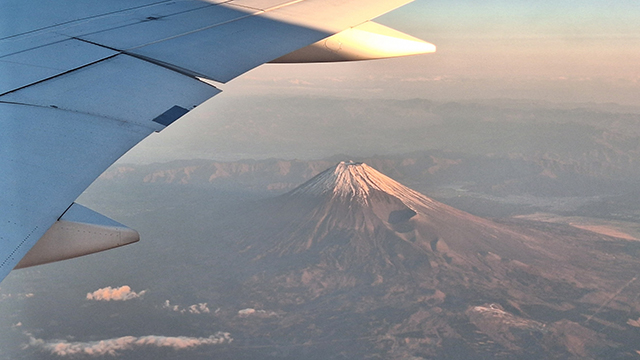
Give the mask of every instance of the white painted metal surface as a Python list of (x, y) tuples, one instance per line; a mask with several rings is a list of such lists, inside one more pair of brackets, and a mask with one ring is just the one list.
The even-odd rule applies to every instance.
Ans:
[(342, 31), (348, 28), (354, 27), (408, 3), (414, 0), (387, 0), (383, 1), (367, 0), (304, 0), (302, 1), (292, 1), (289, 6), (281, 7), (268, 12), (261, 16), (272, 20), (296, 25), (314, 29), (329, 33), (333, 35)]
[(292, 0), (232, 0), (231, 4), (257, 10), (267, 10), (275, 7), (284, 5), (292, 2)]
[(294, 63), (354, 61), (389, 58), (403, 56), (431, 53), (436, 52), (436, 47), (432, 44), (371, 21), (369, 21), (361, 25), (346, 30), (301, 49), (295, 51), (272, 61), (272, 63)]
[(36, 244), (22, 259), (14, 269), (18, 269), (69, 259), (119, 247), (139, 241), (139, 234), (135, 231), (85, 207), (74, 203), (65, 213), (60, 220), (56, 221)]
[(193, 71), (201, 76), (209, 78), (219, 82), (226, 82), (266, 62), (326, 37), (332, 34), (285, 23), (272, 21), (258, 16), (250, 16), (215, 27), (191, 33), (174, 38), (129, 50), (128, 53), (156, 60)]
[(0, 218), (2, 222), (0, 229), (0, 278), (4, 278), (26, 253), (91, 182), (126, 151), (154, 131), (149, 128), (79, 113), (46, 107), (40, 107), (0, 103), (0, 190)]
[(151, 127), (154, 131), (164, 128), (150, 121), (176, 104), (190, 110), (221, 91), (205, 83), (159, 66), (125, 55), (120, 55), (115, 57), (0, 97), (0, 101), (49, 107), (54, 106), (60, 109), (90, 114), (143, 126)]
[[(146, 10), (144, 15), (130, 13), (118, 15), (129, 19), (130, 24), (115, 27), (101, 31), (95, 31), (89, 32), (91, 23), (76, 27), (65, 29), (64, 32), (89, 41), (120, 50), (128, 50), (188, 34), (197, 31), (217, 26), (239, 18), (245, 17), (256, 12), (245, 9), (232, 8), (218, 5), (198, 2), (185, 2), (171, 7), (170, 11), (156, 12), (157, 6)], [(195, 8), (194, 3), (201, 6)], [(202, 55), (208, 54), (204, 51)]]
[(11, 54), (0, 58), (0, 94), (50, 78), (76, 68), (84, 66), (117, 54), (115, 51), (92, 45), (78, 40), (70, 39), (64, 41)]
[(154, 131), (159, 130), (220, 90), (204, 83), (209, 79), (225, 82), (255, 67), (371, 19), (404, 4), (410, 0), (237, 0), (233, 1), (215, 0), (0, 0), (0, 280), (6, 276), (94, 179), (130, 148)]
[(41, 0), (26, 1), (22, 0), (0, 0), (0, 20), (0, 40), (21, 34), (27, 34), (39, 30), (55, 31), (54, 27), (64, 25), (71, 22), (86, 21), (107, 14), (114, 14), (132, 9), (138, 9), (153, 4), (169, 2), (165, 0), (57, 0), (53, 1)]

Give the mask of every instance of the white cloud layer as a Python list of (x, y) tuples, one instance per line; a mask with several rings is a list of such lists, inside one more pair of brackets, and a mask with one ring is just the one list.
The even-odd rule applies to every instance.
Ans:
[(21, 299), (30, 298), (34, 296), (34, 294), (32, 293), (20, 293), (15, 295), (13, 294), (0, 294), (0, 301), (12, 299)]
[(272, 311), (258, 310), (251, 308), (247, 308), (238, 311), (238, 315), (241, 317), (257, 316), (258, 317), (267, 317), (278, 316), (278, 314)]
[(175, 350), (189, 349), (200, 346), (207, 345), (214, 345), (230, 343), (234, 340), (228, 332), (218, 332), (206, 338), (186, 337), (182, 336), (176, 337), (157, 336), (153, 335), (140, 337), (128, 336), (117, 338), (98, 341), (86, 342), (70, 342), (63, 340), (59, 340), (47, 341), (30, 336), (29, 346), (39, 348), (54, 355), (63, 356), (72, 356), (79, 355), (100, 356), (109, 355), (114, 356), (118, 356), (121, 351), (132, 350), (142, 347), (158, 347), (171, 348)]
[(183, 308), (178, 305), (172, 305), (169, 300), (166, 300), (162, 308), (166, 308), (176, 312), (183, 313), (200, 314), (209, 313), (211, 312), (209, 308), (207, 303), (200, 303), (191, 305), (187, 308)]
[(126, 285), (118, 288), (114, 288), (108, 287), (96, 290), (92, 293), (87, 293), (86, 300), (106, 301), (124, 301), (133, 299), (138, 298), (145, 294), (146, 290), (141, 291), (137, 293), (131, 290), (129, 286)]

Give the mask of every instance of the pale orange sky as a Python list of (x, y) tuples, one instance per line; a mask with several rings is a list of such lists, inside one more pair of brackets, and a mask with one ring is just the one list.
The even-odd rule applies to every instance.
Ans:
[(269, 95), (293, 95), (404, 98), (418, 97), (439, 100), (452, 100), (482, 98), (511, 98), (545, 100), (557, 102), (614, 102), (630, 105), (640, 105), (640, 6), (630, 1), (617, 1), (614, 5), (601, 0), (581, 1), (542, 1), (534, 3), (519, 1), (436, 1), (418, 0), (379, 19), (383, 23), (438, 45), (437, 54), (398, 59), (342, 64), (296, 65), (264, 65), (223, 86), (226, 96)]
[[(176, 155), (181, 144), (191, 141), (187, 134), (197, 128), (206, 129), (203, 125), (221, 123), (220, 110), (231, 105), (230, 99), (239, 98), (249, 104), (254, 96), (285, 96), (400, 99), (419, 98), (438, 101), (493, 99), (541, 100), (558, 103), (614, 103), (640, 106), (640, 8), (635, 1), (620, 0), (611, 5), (603, 0), (585, 0), (580, 2), (571, 0), (542, 0), (532, 3), (519, 0), (488, 0), (482, 1), (448, 0), (418, 0), (381, 18), (379, 22), (436, 44), (439, 48), (436, 54), (394, 59), (335, 64), (287, 65), (264, 65), (219, 87), (224, 91), (199, 107), (160, 134), (152, 136), (123, 158), (120, 162), (141, 162), (162, 161)], [(215, 144), (207, 143), (201, 147), (215, 148)]]

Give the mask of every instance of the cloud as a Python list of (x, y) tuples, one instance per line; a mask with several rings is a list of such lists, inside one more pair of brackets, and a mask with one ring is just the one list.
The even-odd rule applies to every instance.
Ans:
[(20, 293), (16, 295), (10, 294), (0, 294), (0, 301), (2, 301), (12, 299), (22, 299), (34, 297), (34, 294), (32, 293)]
[(428, 77), (418, 76), (419, 77), (404, 78), (399, 80), (402, 82), (435, 82), (449, 80), (443, 76)]
[(175, 350), (189, 349), (200, 346), (207, 345), (215, 345), (227, 343), (231, 343), (233, 339), (228, 332), (219, 332), (207, 338), (186, 337), (182, 336), (176, 337), (157, 336), (153, 335), (140, 337), (128, 336), (98, 341), (84, 342), (70, 342), (63, 340), (46, 341), (42, 339), (38, 339), (28, 334), (30, 338), (28, 346), (38, 348), (51, 353), (52, 355), (65, 356), (83, 355), (96, 356), (103, 356), (105, 355), (118, 356), (120, 351), (131, 350), (141, 347), (158, 347), (171, 348)]
[(108, 287), (96, 290), (92, 293), (87, 293), (86, 300), (106, 301), (124, 301), (133, 299), (138, 298), (145, 294), (147, 290), (144, 290), (138, 293), (132, 291), (130, 287), (126, 285), (118, 288), (114, 288)]
[(247, 308), (238, 311), (238, 316), (243, 317), (255, 316), (260, 317), (267, 317), (278, 316), (278, 314), (272, 311), (258, 310), (251, 308)]
[(176, 312), (185, 313), (198, 314), (209, 313), (211, 312), (209, 308), (207, 303), (200, 303), (188, 306), (187, 308), (183, 308), (178, 305), (171, 305), (169, 300), (166, 300), (162, 308), (166, 308)]
[(210, 313), (210, 309), (207, 307), (207, 303), (198, 303), (200, 304), (195, 304), (190, 306), (189, 308), (189, 312), (195, 314), (206, 313)]
[(287, 81), (291, 84), (296, 85), (313, 85), (313, 83), (300, 79), (290, 79)]
[(248, 316), (256, 313), (256, 310), (252, 308), (245, 308), (247, 309), (243, 309), (239, 311), (238, 310), (238, 315), (243, 316)]
[(333, 82), (341, 83), (347, 81), (346, 77), (342, 76), (344, 77), (325, 77), (324, 79), (328, 81)]

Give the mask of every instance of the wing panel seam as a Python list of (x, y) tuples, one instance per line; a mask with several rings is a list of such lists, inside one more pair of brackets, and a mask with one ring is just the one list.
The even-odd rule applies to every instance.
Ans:
[(113, 51), (120, 53), (122, 53), (122, 50), (104, 45), (99, 43), (93, 42), (89, 40), (84, 39), (79, 37), (74, 37), (76, 36), (69, 38), (75, 40), (79, 41), (92, 45), (100, 47)]
[(135, 7), (119, 10), (101, 14), (90, 16), (84, 18), (76, 19), (68, 21), (53, 25), (47, 26), (40, 28), (9, 36), (0, 39), (1, 40), (11, 39), (25, 35), (31, 34), (46, 30), (55, 28), (60, 26), (64, 26), (76, 22), (84, 21), (92, 19), (96, 19), (102, 17), (116, 14), (138, 9), (155, 6), (160, 4), (167, 3), (171, 2), (171, 0), (164, 0), (153, 3), (142, 5)]
[(235, 7), (254, 11), (243, 16), (210, 25), (197, 29), (178, 34), (136, 46), (126, 50), (133, 50), (147, 46), (185, 36), (207, 30), (217, 27), (222, 26), (255, 16), (257, 16), (289, 6), (306, 1), (304, 0), (294, 0), (287, 3), (278, 5), (264, 10), (248, 7), (233, 3), (233, 0), (216, 5), (226, 4)]
[[(64, 108), (61, 108), (55, 105), (48, 105), (50, 106), (34, 104), (17, 102), (0, 100), (0, 104), (4, 104), (24, 106), (39, 108), (52, 108), (58, 110), (67, 112), (87, 115), (107, 120), (114, 121), (124, 124), (129, 124), (127, 125), (142, 127), (156, 131), (158, 130), (156, 126), (148, 126), (143, 123), (133, 122), (123, 119), (106, 116), (102, 114), (93, 113)], [(148, 125), (153, 125), (152, 123)]]
[[(148, 57), (134, 53), (131, 53), (127, 51), (123, 51), (122, 54), (130, 56), (139, 60), (144, 61), (149, 63), (175, 72), (188, 77), (193, 78), (199, 81), (198, 77), (205, 78), (209, 78), (205, 75), (180, 67), (158, 60)], [(216, 88), (214, 85), (208, 84), (210, 86)]]
[(246, 15), (238, 17), (233, 19), (210, 25), (197, 29), (189, 31), (179, 34), (167, 37), (162, 39), (156, 40), (143, 44), (134, 47), (126, 50), (133, 50), (147, 46), (178, 38), (203, 31), (211, 29), (238, 21), (255, 16), (265, 13), (265, 10), (260, 10), (253, 13), (247, 13)]
[[(207, 4), (200, 7), (186, 10), (180, 11), (173, 13), (152, 18), (148, 18), (136, 24), (148, 21), (152, 21), (179, 15), (186, 14), (190, 12), (196, 11), (200, 11), (204, 9), (229, 3), (233, 0), (227, 0), (223, 2)], [(125, 28), (134, 24), (122, 24), (124, 25), (110, 27), (110, 28), (92, 32), (84, 33), (78, 36), (88, 36), (101, 33), (107, 31), (115, 30)], [(88, 42), (96, 45), (100, 45), (100, 44), (87, 41)], [(79, 40), (83, 39), (75, 37)], [(152, 4), (157, 5), (162, 3)]]
[(0, 97), (4, 96), (29, 87), (38, 84), (48, 81), (73, 72), (99, 63), (104, 61), (115, 57), (121, 55), (121, 53), (117, 53), (83, 65), (75, 68), (64, 71), (55, 75), (44, 78), (25, 85), (23, 85), (13, 89), (0, 94)]
[[(73, 39), (89, 44), (101, 47), (110, 50), (118, 52), (118, 54), (114, 54), (114, 57), (118, 55), (126, 55), (167, 69), (178, 73), (185, 76), (193, 78), (197, 80), (202, 81), (197, 78), (207, 78), (205, 75), (164, 62), (151, 58), (133, 53), (123, 50), (111, 47), (105, 45), (81, 38), (73, 37)], [(214, 86), (205, 82), (203, 82), (215, 88), (218, 88)], [(1, 96), (5, 94), (0, 94)]]
[(59, 44), (69, 40), (70, 39), (62, 39), (64, 40), (59, 40), (48, 43), (45, 43), (41, 45), (24, 49), (22, 50), (4, 54), (0, 56), (0, 59), (23, 53), (53, 45)]

